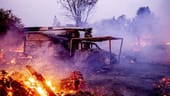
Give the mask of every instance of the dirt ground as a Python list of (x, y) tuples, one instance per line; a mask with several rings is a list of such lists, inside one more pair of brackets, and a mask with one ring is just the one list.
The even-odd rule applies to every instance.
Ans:
[[(143, 63), (137, 63), (137, 62), (132, 64), (130, 63), (125, 63), (127, 64), (122, 63), (114, 65), (113, 66), (109, 71), (97, 72), (92, 73), (89, 75), (88, 73), (88, 76), (85, 76), (87, 87), (91, 90), (93, 90), (96, 95), (99, 96), (161, 96), (160, 94), (156, 94), (155, 86), (154, 85), (158, 83), (163, 77), (170, 77), (170, 67), (169, 65), (161, 64)], [(164, 95), (167, 96), (169, 95)]]

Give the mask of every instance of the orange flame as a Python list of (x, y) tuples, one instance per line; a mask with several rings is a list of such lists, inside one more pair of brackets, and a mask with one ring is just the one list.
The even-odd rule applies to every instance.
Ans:
[[(24, 82), (27, 87), (30, 88), (32, 89), (30, 90), (36, 90), (40, 96), (48, 96), (48, 92), (44, 89), (46, 88), (43, 88), (42, 84), (35, 79), (34, 77), (31, 77), (27, 79), (29, 80)], [(55, 87), (52, 85), (51, 81), (47, 80), (46, 81), (47, 84), (51, 89), (52, 90), (55, 92), (57, 91)]]
[(12, 64), (16, 64), (16, 59), (14, 58), (9, 62)]

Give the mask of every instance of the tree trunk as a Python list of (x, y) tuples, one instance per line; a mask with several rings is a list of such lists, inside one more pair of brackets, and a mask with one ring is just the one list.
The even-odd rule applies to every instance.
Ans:
[(75, 19), (76, 23), (76, 27), (81, 27), (82, 25), (82, 23), (81, 16), (77, 16), (76, 21)]

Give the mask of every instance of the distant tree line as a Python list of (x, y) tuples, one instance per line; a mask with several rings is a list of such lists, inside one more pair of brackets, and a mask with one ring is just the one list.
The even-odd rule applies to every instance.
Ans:
[[(150, 8), (146, 6), (147, 7), (141, 7), (137, 10), (136, 15), (134, 18), (130, 19), (127, 18), (126, 15), (122, 15), (117, 18), (116, 19), (113, 15), (113, 18), (109, 19), (102, 20), (101, 22), (96, 23), (92, 25), (95, 28), (100, 32), (101, 30), (105, 31), (109, 31), (105, 33), (107, 33), (111, 34), (108, 32), (112, 30), (114, 30), (118, 32), (127, 32), (134, 35), (135, 37), (136, 35), (136, 41), (137, 39), (138, 43), (140, 43), (141, 35), (143, 32), (147, 32), (151, 35), (154, 30), (155, 21), (155, 17), (153, 13), (151, 12)], [(98, 33), (101, 34), (103, 33)]]

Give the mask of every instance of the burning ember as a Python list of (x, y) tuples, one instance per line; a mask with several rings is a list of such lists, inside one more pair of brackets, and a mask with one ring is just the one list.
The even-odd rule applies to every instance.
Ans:
[(14, 58), (9, 62), (12, 64), (16, 64), (16, 59)]
[(62, 89), (66, 90), (64, 91), (70, 91), (68, 92), (74, 93), (78, 90), (82, 89), (84, 86), (84, 80), (83, 75), (79, 72), (81, 71), (75, 71), (71, 73), (69, 77), (62, 80), (61, 79), (61, 84), (60, 84)]
[(166, 45), (170, 45), (170, 42), (167, 42)]
[(155, 91), (154, 89), (156, 96), (170, 96), (170, 79), (166, 77), (163, 77), (159, 82), (159, 83), (155, 85)]
[[(50, 80), (46, 80), (42, 75), (34, 70), (31, 66), (27, 65), (26, 68), (29, 72), (29, 74), (22, 74), (15, 72), (14, 74), (14, 72), (10, 74), (8, 73), (4, 70), (1, 71), (0, 78), (0, 92), (1, 96), (69, 96), (78, 96), (75, 94), (87, 94), (89, 95), (88, 96), (92, 96), (90, 94), (92, 93), (88, 92), (84, 93), (80, 90), (82, 89), (84, 85), (84, 81), (83, 76), (79, 71), (75, 71), (71, 73), (69, 77), (62, 80), (61, 79), (60, 88), (56, 85)], [(87, 95), (83, 95), (86, 96), (87, 96)], [(80, 96), (82, 95), (78, 95)], [(19, 80), (20, 79), (22, 80)]]
[(4, 54), (2, 49), (0, 49), (0, 61), (2, 61), (4, 57)]

